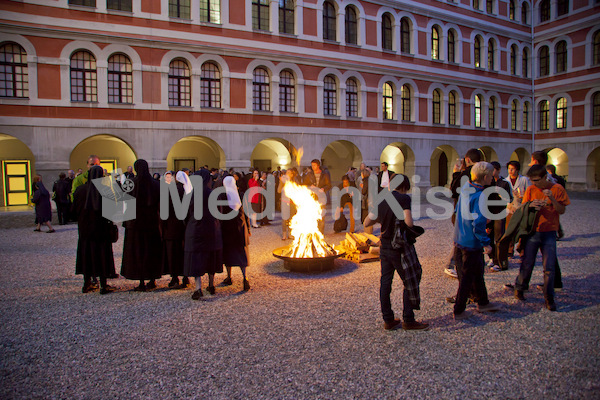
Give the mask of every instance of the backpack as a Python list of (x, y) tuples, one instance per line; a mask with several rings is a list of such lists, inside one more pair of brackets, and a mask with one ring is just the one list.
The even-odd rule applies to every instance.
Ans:
[(348, 226), (348, 222), (344, 214), (343, 213), (339, 216), (341, 217), (335, 221), (333, 229), (334, 229), (334, 232), (338, 233), (346, 230)]

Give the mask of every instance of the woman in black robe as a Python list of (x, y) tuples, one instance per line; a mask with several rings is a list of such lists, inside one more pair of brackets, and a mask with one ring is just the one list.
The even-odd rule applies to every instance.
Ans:
[(246, 277), (246, 268), (249, 264), (249, 241), (250, 231), (248, 218), (244, 211), (235, 180), (232, 176), (224, 177), (223, 184), (226, 190), (227, 206), (221, 206), (220, 212), (223, 214), (235, 213), (235, 218), (221, 221), (221, 227), (223, 243), (223, 262), (225, 265), (227, 273), (227, 277), (221, 284), (227, 286), (232, 284), (231, 273), (232, 266), (236, 266), (240, 267), (243, 277), (243, 290), (246, 291), (250, 289), (249, 283)]
[[(132, 280), (139, 280), (139, 285), (133, 290), (138, 291), (144, 291), (156, 288), (155, 280), (162, 277), (162, 246), (159, 228), (159, 203), (160, 189), (159, 182), (153, 179), (149, 171), (148, 163), (144, 159), (139, 159), (134, 164), (136, 175), (133, 179), (134, 188), (130, 193), (135, 198), (136, 218), (125, 222), (125, 231), (121, 273), (126, 278)], [(149, 280), (148, 285), (143, 282)]]
[[(210, 294), (215, 294), (214, 279), (214, 273), (223, 273), (222, 254), (222, 240), (220, 222), (209, 211), (208, 199), (211, 192), (210, 186), (212, 182), (209, 170), (202, 169), (193, 174), (201, 176), (203, 184), (194, 187), (193, 195), (186, 220), (186, 227), (184, 243), (184, 276), (195, 276), (196, 288), (191, 299), (198, 300), (203, 296), (201, 288), (201, 276), (209, 274), (209, 285), (207, 289)], [(202, 217), (198, 221), (194, 216), (194, 200), (195, 196), (202, 196)]]
[(91, 282), (92, 277), (98, 276), (100, 280), (100, 294), (108, 294), (113, 290), (107, 284), (106, 278), (115, 274), (115, 269), (112, 246), (111, 234), (114, 224), (102, 216), (102, 201), (100, 193), (93, 183), (93, 179), (103, 178), (104, 172), (103, 167), (93, 166), (89, 172), (89, 179), (85, 184), (78, 187), (75, 192), (72, 210), (77, 218), (79, 239), (77, 248), (76, 267), (76, 274), (83, 274), (84, 278), (83, 293), (91, 292), (94, 287)]
[(55, 231), (51, 224), (52, 215), (50, 199), (50, 194), (42, 182), (42, 177), (39, 175), (35, 175), (33, 182), (33, 197), (32, 201), (35, 205), (35, 223), (38, 225), (34, 231), (39, 232), (41, 231), (41, 224), (43, 223), (47, 225), (49, 229), (46, 233), (54, 233)]
[[(163, 260), (163, 274), (170, 274), (172, 278), (168, 285), (169, 288), (184, 288), (188, 286), (189, 280), (187, 276), (183, 276), (183, 280), (180, 286), (179, 277), (183, 275), (183, 257), (184, 247), (183, 249), (185, 226), (184, 221), (177, 218), (173, 204), (174, 203), (169, 193), (169, 218), (160, 220), (162, 242)], [(185, 193), (183, 183), (176, 181), (172, 171), (167, 171), (164, 176), (166, 184), (176, 186), (178, 195), (178, 201), (181, 201)], [(185, 173), (181, 171), (177, 174), (178, 178), (187, 177)]]

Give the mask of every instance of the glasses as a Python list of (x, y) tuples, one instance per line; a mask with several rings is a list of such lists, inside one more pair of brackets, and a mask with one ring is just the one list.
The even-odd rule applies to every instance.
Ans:
[(529, 179), (533, 182), (537, 182), (542, 180), (542, 178), (532, 179), (531, 178)]

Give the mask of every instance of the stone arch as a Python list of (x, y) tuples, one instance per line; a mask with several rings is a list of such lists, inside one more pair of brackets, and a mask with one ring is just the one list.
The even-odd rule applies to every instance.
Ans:
[(586, 181), (588, 190), (596, 190), (600, 189), (600, 147), (596, 147), (589, 155), (587, 158), (586, 169)]
[(130, 145), (122, 139), (116, 136), (105, 134), (99, 134), (87, 138), (78, 143), (73, 149), (70, 155), (69, 160), (70, 169), (77, 171), (79, 169), (86, 170), (88, 157), (92, 154), (97, 155), (107, 170), (111, 172), (108, 166), (112, 162), (115, 168), (121, 168), (124, 172), (128, 166), (132, 166), (137, 158), (136, 153)]
[(297, 160), (297, 149), (287, 140), (279, 138), (269, 138), (262, 140), (255, 146), (250, 158), (251, 166), (259, 169), (262, 171), (266, 171), (268, 167), (274, 170), (278, 167), (285, 169), (293, 167), (298, 167)]
[(380, 157), (380, 162), (387, 162), (390, 170), (396, 173), (402, 173), (411, 178), (415, 172), (415, 156), (413, 151), (406, 143), (400, 142), (393, 142), (386, 146), (383, 150)]
[(430, 159), (430, 182), (431, 186), (445, 186), (449, 187), (452, 179), (452, 174), (454, 165), (459, 156), (459, 155), (456, 149), (449, 145), (441, 145), (434, 149)]
[(531, 157), (530, 153), (525, 148), (521, 147), (516, 149), (515, 149), (511, 155), (509, 161), (518, 161), (521, 165), (521, 169), (520, 173), (523, 175), (526, 171), (524, 171), (525, 167), (529, 164)]
[(478, 149), (482, 152), (482, 153), (484, 157), (483, 161), (489, 162), (494, 161), (500, 161), (496, 152), (492, 147), (488, 146), (483, 146)]
[(563, 150), (557, 147), (544, 149), (548, 155), (548, 164), (553, 164), (556, 168), (556, 174), (563, 177), (566, 181), (568, 179), (569, 171), (569, 161), (567, 153)]
[(167, 169), (174, 170), (179, 170), (183, 168), (187, 168), (191, 170), (197, 170), (202, 166), (206, 165), (210, 168), (224, 169), (226, 165), (225, 153), (219, 144), (212, 139), (202, 136), (193, 135), (183, 137), (172, 146), (167, 155)]
[(4, 206), (17, 205), (28, 205), (31, 192), (31, 180), (35, 171), (35, 156), (29, 147), (16, 137), (9, 135), (0, 133), (0, 161), (2, 165), (0, 180), (2, 189), (0, 192), (0, 205)]
[(362, 153), (354, 143), (346, 140), (337, 140), (330, 143), (324, 150), (321, 156), (321, 160), (323, 167), (328, 169), (330, 174), (332, 183), (340, 183), (343, 175), (348, 171), (349, 167), (354, 167), (359, 168), (362, 161)]

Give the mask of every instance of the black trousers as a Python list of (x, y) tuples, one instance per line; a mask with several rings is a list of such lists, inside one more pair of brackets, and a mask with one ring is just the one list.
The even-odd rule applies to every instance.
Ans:
[(471, 294), (475, 297), (478, 304), (482, 306), (488, 304), (489, 301), (484, 279), (484, 263), (483, 250), (469, 250), (455, 246), (455, 256), (456, 268), (459, 280), (459, 285), (456, 297), (456, 301), (454, 307), (454, 314), (459, 314), (465, 311), (468, 299)]

